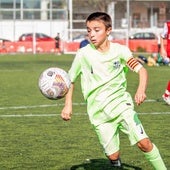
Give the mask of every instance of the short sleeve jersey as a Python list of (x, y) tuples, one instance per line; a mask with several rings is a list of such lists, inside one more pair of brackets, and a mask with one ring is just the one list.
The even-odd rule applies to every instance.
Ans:
[[(112, 95), (116, 97), (118, 92), (119, 93), (123, 93), (125, 91), (126, 87), (126, 83), (125, 70), (126, 62), (132, 55), (131, 51), (126, 46), (118, 44), (119, 43), (110, 43), (110, 48), (108, 52), (104, 53), (102, 53), (97, 50), (90, 44), (83, 48), (78, 51), (76, 56), (75, 57), (70, 70), (69, 69), (69, 74), (72, 82), (76, 82), (75, 81), (80, 74), (81, 78), (81, 84), (82, 90), (85, 100), (91, 95), (93, 95), (93, 93), (97, 93), (100, 91), (109, 91), (111, 90)], [(107, 94), (105, 97), (107, 98)], [(108, 95), (110, 95), (109, 92)]]
[[(133, 106), (133, 102), (130, 94), (126, 92), (126, 86), (127, 82), (126, 77), (126, 69), (127, 71), (126, 63), (130, 63), (130, 65), (135, 67), (130, 68), (137, 68), (136, 64), (133, 59), (131, 51), (126, 46), (115, 43), (110, 43), (110, 48), (108, 52), (102, 53), (95, 49), (93, 45), (89, 44), (85, 47), (80, 49), (77, 53), (75, 57), (71, 67), (69, 71), (70, 78), (73, 83), (75, 82), (78, 76), (81, 76), (81, 82), (82, 90), (84, 97), (87, 102), (87, 110), (90, 120), (92, 124), (97, 125), (103, 122), (108, 121), (112, 118), (117, 116), (125, 110), (128, 109), (127, 105), (121, 105), (125, 102)], [(132, 69), (136, 72), (138, 70)]]

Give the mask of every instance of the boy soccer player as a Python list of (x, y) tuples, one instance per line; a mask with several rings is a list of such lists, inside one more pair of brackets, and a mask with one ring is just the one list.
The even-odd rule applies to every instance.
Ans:
[(78, 51), (70, 69), (69, 73), (72, 83), (68, 93), (67, 94), (65, 100), (65, 105), (61, 113), (61, 117), (66, 121), (71, 119), (72, 111), (72, 98), (74, 86), (74, 83), (79, 75), (81, 76), (81, 81), (82, 91), (87, 104), (87, 111), (91, 122), (95, 130), (106, 155), (114, 167), (121, 167), (121, 163), (119, 149), (120, 149), (119, 134), (119, 130), (120, 130), (127, 134), (132, 145), (136, 144), (144, 154), (146, 158), (156, 170), (166, 170), (165, 165), (156, 146), (151, 142), (144, 129), (135, 111), (131, 96), (126, 90), (126, 78), (125, 67), (127, 66), (132, 70), (139, 74), (139, 85), (135, 97), (136, 104), (139, 105), (145, 100), (146, 96), (145, 92), (147, 84), (147, 71), (136, 59), (132, 57), (132, 54), (127, 47), (116, 43), (112, 43), (107, 39), (112, 29), (110, 16), (103, 12), (95, 12), (88, 16), (86, 23), (88, 35), (91, 43)]

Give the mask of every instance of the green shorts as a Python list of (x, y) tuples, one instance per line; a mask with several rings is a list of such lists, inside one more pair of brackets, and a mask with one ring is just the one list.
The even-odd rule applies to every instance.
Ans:
[(136, 113), (133, 109), (130, 109), (126, 110), (117, 117), (111, 120), (96, 126), (95, 125), (95, 130), (98, 136), (100, 142), (104, 149), (106, 155), (108, 155), (108, 156), (120, 150), (119, 132), (120, 130), (126, 134), (127, 134), (131, 144), (132, 145), (136, 144), (137, 142), (145, 138), (148, 138), (140, 121)]

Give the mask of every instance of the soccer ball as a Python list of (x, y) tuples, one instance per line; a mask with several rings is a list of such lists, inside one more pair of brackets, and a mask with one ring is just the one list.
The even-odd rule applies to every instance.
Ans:
[(71, 82), (69, 76), (66, 71), (60, 68), (54, 67), (46, 69), (42, 72), (39, 78), (38, 85), (40, 90), (43, 95), (49, 99), (51, 99), (55, 100), (63, 98), (67, 93), (71, 84)]

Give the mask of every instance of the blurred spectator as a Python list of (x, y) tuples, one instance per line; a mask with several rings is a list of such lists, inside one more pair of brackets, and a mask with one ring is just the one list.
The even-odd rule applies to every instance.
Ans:
[(142, 64), (148, 63), (148, 59), (144, 56), (143, 55), (139, 55), (137, 59), (138, 59), (138, 61)]
[(168, 65), (169, 63), (166, 59), (166, 58), (161, 57), (160, 53), (153, 53), (153, 54), (147, 57), (143, 56), (144, 55), (139, 55), (137, 58), (138, 61), (142, 64), (147, 64), (149, 66), (155, 66), (164, 65)]
[[(170, 63), (170, 21), (167, 21), (164, 25), (163, 32), (161, 33), (160, 42), (160, 54), (162, 57), (165, 63), (168, 64)], [(167, 41), (167, 46), (165, 49), (164, 43), (164, 39), (168, 40)]]
[(158, 36), (158, 53), (160, 53), (161, 45), (161, 38), (159, 34)]
[(61, 54), (60, 41), (61, 40), (60, 37), (60, 33), (57, 33), (57, 36), (55, 38), (56, 44), (55, 42), (56, 46), (56, 53), (60, 55)]
[(168, 62), (167, 57), (165, 58), (164, 56), (164, 58), (159, 54), (161, 53), (153, 53), (152, 55), (148, 57), (148, 66), (154, 66), (165, 65), (169, 65), (169, 60)]
[(149, 56), (148, 59), (147, 65), (150, 66), (157, 66), (157, 56), (153, 55), (151, 56)]
[(90, 43), (89, 40), (87, 33), (85, 36), (85, 39), (80, 42), (80, 48), (84, 47)]

